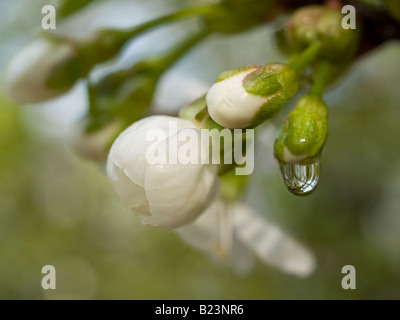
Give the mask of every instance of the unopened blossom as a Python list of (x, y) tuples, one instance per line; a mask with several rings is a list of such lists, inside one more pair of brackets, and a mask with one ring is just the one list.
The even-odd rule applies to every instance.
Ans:
[[(171, 152), (177, 152), (169, 148), (170, 144), (177, 142), (177, 150), (185, 144), (193, 144), (195, 148), (200, 148), (198, 157), (206, 157), (208, 152), (199, 141), (202, 133), (191, 121), (165, 116), (152, 116), (136, 122), (122, 133), (113, 144), (108, 157), (107, 172), (113, 188), (120, 201), (127, 207), (132, 209), (143, 224), (157, 226), (170, 229), (180, 227), (193, 221), (211, 204), (219, 192), (218, 166), (213, 164), (207, 164), (200, 158), (197, 164), (191, 163), (184, 164), (179, 161), (175, 163), (169, 162)], [(189, 140), (189, 142), (177, 141), (177, 135), (184, 130), (190, 131), (198, 140)], [(165, 154), (167, 162), (163, 164), (150, 162), (149, 154)], [(157, 142), (149, 138), (153, 133), (164, 134), (165, 138)]]
[(295, 107), (290, 113), (288, 117), (285, 121), (279, 133), (274, 145), (275, 156), (279, 161), (287, 163), (308, 163), (319, 157), (327, 136), (327, 124), (328, 108), (322, 99), (316, 95), (312, 94), (307, 94), (299, 99)]
[(56, 97), (65, 92), (71, 89), (71, 85), (63, 86), (52, 86), (51, 79), (56, 69), (66, 62), (74, 58), (77, 53), (71, 43), (54, 41), (46, 38), (39, 38), (26, 46), (13, 57), (9, 63), (5, 71), (4, 82), (4, 89), (7, 96), (13, 100), (22, 103), (34, 103), (44, 101)]
[(126, 39), (121, 31), (110, 29), (97, 30), (83, 37), (78, 38), (61, 36), (55, 33), (47, 34), (42, 35), (23, 48), (12, 57), (6, 69), (4, 79), (3, 79), (5, 91), (9, 98), (20, 103), (35, 103), (49, 100), (69, 91), (76, 83), (80, 79), (86, 76), (96, 64), (109, 60), (117, 54), (123, 45)]
[(250, 66), (227, 71), (221, 74), (216, 82), (210, 89), (207, 94), (206, 99), (209, 114), (215, 122), (224, 127), (234, 129), (251, 128), (256, 126), (268, 119), (277, 115), (282, 109), (287, 99), (296, 93), (298, 89), (298, 81), (296, 72), (286, 64), (272, 63), (265, 66)]

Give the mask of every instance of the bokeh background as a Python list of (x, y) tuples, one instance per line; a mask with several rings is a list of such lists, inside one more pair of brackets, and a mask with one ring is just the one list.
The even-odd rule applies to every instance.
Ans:
[[(265, 125), (259, 136), (256, 167), (245, 201), (315, 252), (318, 264), (314, 275), (300, 280), (257, 262), (250, 274), (239, 275), (226, 266), (217, 264), (185, 244), (173, 232), (141, 226), (132, 213), (122, 207), (112, 192), (102, 167), (77, 155), (73, 144), (86, 104), (85, 88), (81, 82), (67, 95), (41, 105), (17, 106), (0, 95), (0, 299), (400, 299), (400, 283), (400, 43), (388, 43), (359, 59), (325, 96), (330, 109), (328, 140), (322, 156), (322, 177), (317, 191), (309, 197), (297, 198), (286, 191), (281, 181), (278, 166), (272, 158), (272, 141), (281, 117)], [(206, 91), (220, 71), (237, 66), (286, 60), (273, 41), (273, 26), (265, 25), (235, 36), (214, 35), (198, 46), (163, 77), (154, 106), (158, 112), (177, 110)], [(100, 1), (64, 22), (58, 21), (57, 28), (68, 34), (82, 34), (99, 26), (132, 26), (194, 1), (164, 1), (114, 0)], [(40, 29), (42, 6), (52, 1), (0, 0), (0, 75), (11, 56), (32, 39)], [(196, 27), (196, 21), (190, 20), (152, 32), (132, 42), (119, 59), (94, 70), (94, 76), (130, 64), (151, 53), (166, 49)], [(41, 268), (49, 263), (57, 269), (57, 290), (46, 290), (41, 287)], [(354, 265), (357, 271), (357, 289), (344, 291), (341, 286), (343, 265)]]

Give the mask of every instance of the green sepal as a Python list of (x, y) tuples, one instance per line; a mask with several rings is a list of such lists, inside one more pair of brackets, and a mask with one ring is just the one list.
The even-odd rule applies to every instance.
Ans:
[(283, 89), (281, 84), (279, 83), (276, 75), (269, 72), (264, 69), (266, 68), (261, 68), (249, 74), (246, 78), (244, 82), (244, 87), (246, 91), (257, 96), (268, 97), (272, 95), (277, 93)]
[(298, 90), (298, 78), (296, 72), (287, 65), (279, 63), (270, 63), (263, 67), (259, 68), (247, 76), (244, 81), (243, 85), (247, 92), (256, 95), (268, 98), (272, 95), (282, 93), (287, 98), (288, 98), (295, 94)]
[(249, 127), (250, 128), (254, 128), (268, 119), (272, 118), (281, 112), (288, 98), (292, 96), (297, 92), (299, 87), (297, 73), (292, 68), (285, 64), (275, 63), (271, 63), (250, 73), (245, 79), (243, 85), (247, 92), (259, 96), (266, 98), (267, 100), (259, 109), (259, 111), (255, 114)]
[(206, 96), (201, 97), (182, 109), (179, 113), (180, 118), (192, 121), (196, 126), (202, 129), (211, 129), (209, 130), (216, 129), (221, 131), (225, 128), (215, 122), (210, 116), (207, 109)]
[(62, 47), (62, 45), (69, 46), (73, 49), (74, 53), (54, 67), (53, 71), (45, 83), (49, 88), (56, 89), (64, 89), (72, 87), (78, 79), (85, 77), (95, 65), (113, 58), (121, 49), (126, 40), (121, 31), (112, 29), (99, 30), (83, 38), (70, 38), (53, 34), (44, 36), (49, 40)]
[(219, 82), (227, 79), (239, 74), (243, 72), (249, 71), (254, 68), (261, 68), (257, 66), (253, 66), (249, 65), (250, 66), (246, 66), (238, 68), (225, 71), (219, 75), (216, 81), (217, 82)]
[(267, 119), (273, 118), (274, 117), (280, 113), (284, 106), (287, 100), (282, 93), (278, 93), (280, 94), (274, 94), (276, 95), (270, 97), (266, 103), (262, 106), (261, 106), (259, 110), (255, 115), (252, 120), (252, 124), (249, 128), (254, 128), (262, 123)]

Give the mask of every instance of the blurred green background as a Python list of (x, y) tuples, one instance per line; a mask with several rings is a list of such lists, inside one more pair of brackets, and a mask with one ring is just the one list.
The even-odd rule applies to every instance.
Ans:
[[(272, 148), (256, 148), (258, 159), (247, 201), (315, 252), (318, 265), (315, 273), (307, 279), (298, 279), (258, 263), (249, 275), (240, 276), (230, 269), (216, 264), (186, 245), (173, 232), (141, 226), (131, 212), (123, 208), (115, 198), (101, 167), (77, 156), (67, 142), (70, 131), (59, 125), (69, 111), (59, 108), (52, 109), (52, 101), (44, 106), (17, 106), (0, 96), (0, 299), (400, 299), (400, 293), (400, 74), (400, 43), (390, 43), (372, 52), (358, 61), (327, 95), (326, 100), (330, 107), (329, 136), (322, 158), (322, 177), (317, 191), (309, 197), (297, 198), (287, 192), (280, 179), (278, 165), (273, 162)], [(187, 71), (209, 85), (220, 71), (240, 65), (284, 60), (273, 43), (271, 27), (265, 26), (234, 37), (215, 36), (176, 66), (176, 72)], [(0, 31), (0, 72), (12, 54), (31, 39), (32, 31), (39, 28), (42, 15), (40, 11), (45, 1), (0, 1), (1, 14)], [(41, 268), (49, 263), (57, 269), (57, 290), (43, 290)], [(357, 290), (343, 290), (341, 286), (343, 265), (354, 265), (357, 271)], [(148, 12), (156, 13), (175, 5), (177, 1), (150, 1)], [(84, 98), (57, 103), (65, 108), (83, 104)], [(148, 50), (140, 41), (134, 49), (144, 55)], [(186, 25), (182, 23), (171, 36), (170, 42)], [(97, 12), (100, 20), (107, 21), (107, 15)], [(129, 1), (129, 6), (144, 4), (139, 1)], [(128, 1), (114, 1), (120, 3), (121, 9)], [(109, 19), (116, 20), (115, 14), (110, 12)], [(274, 163), (266, 167), (264, 162)]]

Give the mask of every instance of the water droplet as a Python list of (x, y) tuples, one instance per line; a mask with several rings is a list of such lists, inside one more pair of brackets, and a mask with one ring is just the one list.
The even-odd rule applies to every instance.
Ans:
[(287, 163), (281, 166), (281, 172), (284, 183), (286, 188), (292, 193), (299, 196), (304, 196), (309, 194), (314, 191), (318, 183), (320, 174), (320, 161), (318, 160), (311, 164), (302, 165), (300, 164)]

